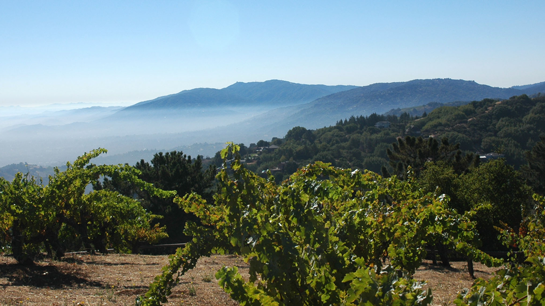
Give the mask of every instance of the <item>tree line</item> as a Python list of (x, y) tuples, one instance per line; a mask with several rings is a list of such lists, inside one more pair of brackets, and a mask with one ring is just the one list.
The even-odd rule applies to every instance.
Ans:
[[(430, 137), (439, 140), (446, 137), (452, 145), (458, 145), (462, 153), (483, 155), (489, 153), (497, 153), (503, 155), (507, 162), (518, 170), (526, 164), (526, 152), (532, 149), (540, 140), (540, 135), (545, 134), (545, 96), (530, 97), (523, 95), (504, 100), (485, 99), (460, 106), (446, 106), (435, 109), (425, 116), (418, 117), (405, 113), (398, 116), (372, 114), (368, 116), (356, 116), (338, 121), (335, 126), (312, 130), (297, 126), (289, 131), (284, 138), (277, 138), (267, 141), (261, 139), (253, 149), (239, 143), (243, 159), (254, 162), (246, 166), (257, 173), (272, 169), (281, 168), (273, 173), (278, 182), (289, 177), (297, 168), (316, 161), (324, 161), (341, 168), (365, 169), (379, 173), (385, 168), (390, 173), (395, 172), (397, 165), (392, 165), (387, 152), (399, 137), (411, 136), (417, 138), (421, 137), (426, 140)], [(279, 146), (274, 150), (266, 150), (256, 154), (255, 147), (266, 147), (272, 145)], [(218, 167), (222, 162), (218, 152), (213, 159), (213, 163)], [(386, 121), (390, 124), (386, 129), (375, 126), (377, 122)]]

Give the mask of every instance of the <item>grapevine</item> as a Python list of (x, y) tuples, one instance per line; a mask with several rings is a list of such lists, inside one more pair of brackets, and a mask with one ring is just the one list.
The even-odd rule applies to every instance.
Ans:
[[(384, 178), (371, 172), (336, 168), (320, 162), (302, 168), (278, 186), (271, 174), (266, 180), (245, 169), (238, 153), (238, 146), (231, 144), (221, 152), (225, 166), (218, 175), (219, 187), (213, 203), (208, 203), (195, 193), (176, 200), (181, 207), (200, 218), (202, 226), (191, 224), (186, 230), (186, 234), (194, 236), (193, 240), (171, 257), (170, 262), (150, 286), (150, 290), (137, 303), (144, 305), (159, 305), (165, 301), (182, 274), (194, 267), (199, 257), (218, 252), (229, 252), (241, 255), (250, 265), (250, 280), (244, 282), (236, 267), (224, 267), (215, 275), (220, 284), (232, 297), (243, 305), (358, 305), (366, 304), (381, 305), (429, 305), (432, 299), (430, 290), (422, 290), (412, 276), (425, 254), (425, 245), (439, 239), (472, 259), (497, 265), (499, 262), (475, 248), (475, 223), (470, 220), (471, 211), (461, 216), (447, 207), (448, 197), (424, 194), (412, 180), (400, 181), (395, 178)], [(234, 158), (228, 168), (226, 158), (230, 153)]]
[(86, 192), (86, 188), (104, 176), (112, 176), (116, 174), (159, 197), (170, 197), (176, 193), (161, 190), (139, 179), (137, 170), (127, 165), (95, 165), (90, 163), (91, 159), (107, 151), (102, 148), (85, 154), (72, 163), (67, 163), (65, 172), (56, 168), (54, 176), (50, 176), (47, 186), (32, 177), (18, 173), (11, 183), (0, 177), (0, 246), (8, 248), (20, 264), (33, 264), (34, 257), (45, 248), (51, 257), (60, 258), (68, 248), (79, 248), (81, 244), (92, 253), (97, 249), (105, 253), (108, 246), (119, 250), (134, 250), (137, 245), (143, 241), (154, 242), (166, 236), (163, 228), (151, 225), (151, 220), (158, 217), (146, 212), (139, 202), (131, 198), (123, 196), (116, 192), (101, 190)]

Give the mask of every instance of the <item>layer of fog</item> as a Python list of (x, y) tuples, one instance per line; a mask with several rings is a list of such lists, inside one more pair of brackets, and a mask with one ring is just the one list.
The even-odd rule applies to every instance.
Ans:
[(100, 158), (96, 162), (133, 164), (142, 158), (149, 160), (157, 151), (180, 150), (189, 155), (213, 156), (228, 141), (248, 144), (263, 139), (267, 140), (274, 136), (283, 137), (288, 128), (267, 128), (287, 115), (293, 113), (296, 107), (287, 107), (271, 111), (270, 108), (243, 107), (233, 108), (219, 108), (134, 112), (121, 112), (122, 107), (93, 107), (79, 109), (21, 113), (10, 116), (4, 112), (0, 118), (0, 145), (2, 149), (0, 156), (0, 167), (11, 164), (23, 162), (45, 166), (53, 166), (62, 165), (93, 149), (106, 147), (108, 155)]

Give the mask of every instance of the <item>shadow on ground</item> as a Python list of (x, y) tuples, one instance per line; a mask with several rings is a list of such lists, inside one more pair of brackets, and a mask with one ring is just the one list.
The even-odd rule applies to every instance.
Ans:
[(0, 276), (8, 280), (10, 286), (29, 286), (42, 287), (59, 288), (69, 286), (75, 286), (79, 285), (93, 287), (103, 287), (102, 283), (94, 281), (88, 281), (85, 277), (87, 276), (75, 269), (63, 271), (54, 266), (28, 266), (8, 264), (0, 265)]
[(444, 271), (455, 272), (460, 272), (460, 270), (456, 268), (452, 267), (446, 267), (442, 265), (438, 264), (427, 263), (423, 262), (422, 264), (421, 262), (421, 267), (424, 267), (425, 269), (440, 272)]

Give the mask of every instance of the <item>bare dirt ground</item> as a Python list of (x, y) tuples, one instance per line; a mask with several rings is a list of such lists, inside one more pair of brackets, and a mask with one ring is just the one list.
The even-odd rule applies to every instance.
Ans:
[[(415, 273), (414, 278), (420, 281), (426, 281), (424, 288), (431, 288), (434, 297), (433, 302), (434, 305), (454, 305), (452, 302), (457, 296), (459, 292), (465, 288), (470, 288), (474, 281), (470, 276), (468, 271), (467, 262), (451, 262), (451, 268), (446, 268), (439, 265), (432, 265), (432, 260), (425, 260)], [(500, 268), (491, 268), (479, 263), (474, 263), (474, 274), (476, 278), (488, 279), (494, 276), (494, 272)]]
[[(137, 296), (144, 294), (155, 276), (161, 272), (161, 268), (168, 263), (168, 256), (109, 254), (111, 255), (69, 255), (61, 261), (42, 260), (33, 267), (18, 266), (13, 258), (0, 255), (0, 305), (133, 305)], [(238, 305), (219, 286), (215, 277), (215, 272), (223, 266), (238, 266), (240, 274), (248, 274), (248, 266), (240, 257), (229, 255), (201, 258), (197, 267), (181, 278), (180, 284), (175, 287), (167, 305), (195, 305), (220, 306)], [(456, 296), (458, 291), (471, 286), (473, 281), (468, 275), (466, 263), (453, 262), (451, 269), (431, 265), (430, 261), (425, 263), (416, 272), (415, 279), (426, 280), (433, 291), (435, 305), (448, 305)], [(475, 273), (477, 277), (489, 278), (496, 269), (475, 263)]]

